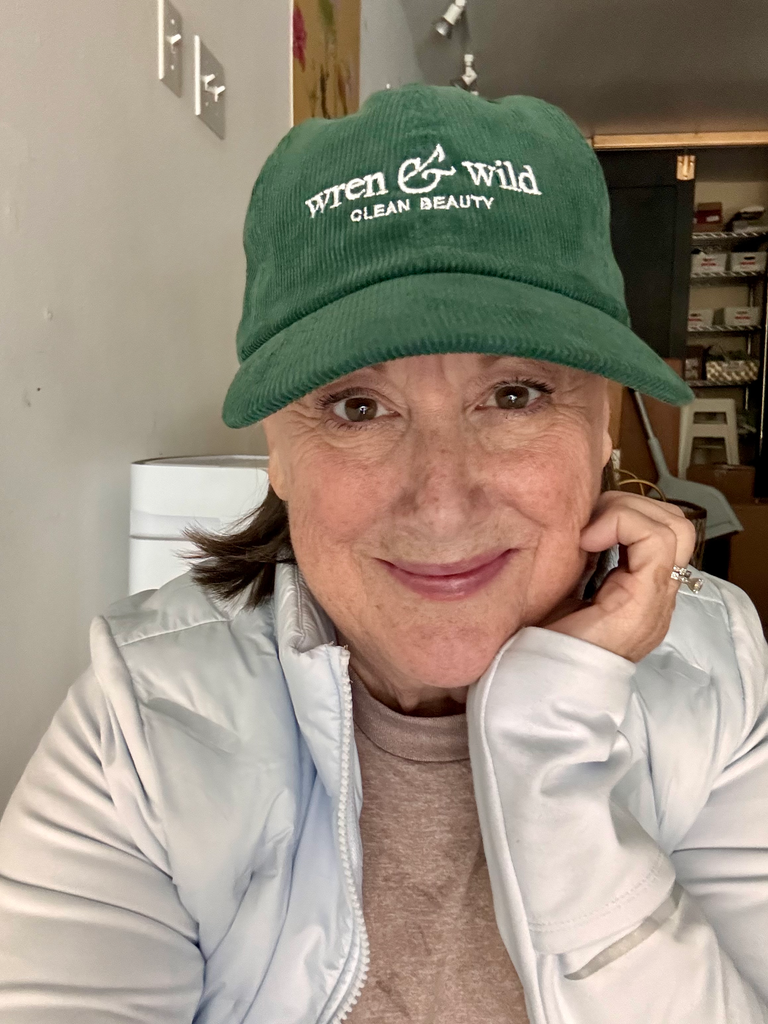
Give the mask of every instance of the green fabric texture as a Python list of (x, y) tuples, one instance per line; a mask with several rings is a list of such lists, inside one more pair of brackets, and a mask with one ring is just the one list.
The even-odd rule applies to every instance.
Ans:
[(312, 390), (361, 367), (396, 358), (429, 353), (466, 352), (519, 355), (577, 367), (606, 377), (672, 404), (685, 404), (694, 397), (689, 388), (630, 328), (621, 274), (611, 252), (608, 193), (598, 159), (573, 122), (558, 108), (534, 98), (517, 95), (490, 102), (453, 87), (412, 85), (373, 94), (357, 113), (338, 120), (309, 119), (291, 130), (268, 158), (253, 190), (243, 233), (247, 264), (243, 313), (236, 339), (240, 368), (224, 401), (224, 421), (233, 428), (252, 424)]

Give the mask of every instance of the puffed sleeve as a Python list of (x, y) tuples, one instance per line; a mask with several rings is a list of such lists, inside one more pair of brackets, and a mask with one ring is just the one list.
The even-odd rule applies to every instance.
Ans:
[(768, 1007), (768, 650), (755, 609), (744, 595), (734, 589), (725, 593), (738, 660), (744, 683), (746, 733), (717, 779), (706, 804), (671, 856), (677, 878), (717, 934), (721, 950), (738, 966), (739, 973), (757, 992)]
[(4, 1024), (185, 1024), (193, 1020), (202, 991), (204, 962), (196, 941), (196, 924), (181, 903), (167, 868), (161, 825), (153, 810), (151, 764), (143, 743), (141, 723), (130, 692), (122, 695), (127, 707), (120, 718), (132, 723), (136, 734), (129, 746), (93, 671), (89, 669), (72, 688), (28, 766), (0, 823), (0, 1018)]
[(632, 664), (580, 640), (528, 627), (515, 636), (469, 698), (471, 752), (475, 770), (475, 786), (500, 931), (512, 958), (523, 956), (515, 938), (521, 925), (527, 928), (536, 959), (528, 967), (538, 975), (541, 1011), (547, 1019), (585, 1024), (663, 1024), (767, 1024), (768, 1015), (768, 656), (757, 616), (745, 596), (730, 592), (732, 635), (742, 676), (742, 721), (740, 737), (710, 791), (708, 801), (676, 849), (668, 855), (611, 794), (630, 765), (630, 745), (621, 730), (631, 692)]

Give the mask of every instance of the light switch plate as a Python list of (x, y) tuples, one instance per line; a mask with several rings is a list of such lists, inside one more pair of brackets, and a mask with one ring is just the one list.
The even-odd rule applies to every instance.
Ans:
[(221, 139), (225, 139), (225, 106), (226, 86), (223, 67), (203, 43), (200, 37), (196, 35), (194, 40), (195, 44), (195, 114)]
[(158, 40), (159, 78), (179, 97), (182, 93), (182, 21), (181, 16), (174, 6), (167, 0), (158, 0)]

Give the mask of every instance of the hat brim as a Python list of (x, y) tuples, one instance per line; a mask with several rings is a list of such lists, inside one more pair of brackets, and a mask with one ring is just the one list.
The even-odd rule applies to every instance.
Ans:
[(222, 415), (227, 426), (238, 428), (253, 424), (313, 390), (365, 366), (404, 357), (436, 353), (467, 352), (515, 355), (565, 365), (597, 374), (673, 405), (684, 405), (694, 398), (693, 392), (677, 374), (629, 328), (598, 309), (561, 294), (521, 282), (491, 276), (459, 273), (430, 273), (387, 279), (343, 296), (295, 322), (268, 340), (243, 362), (228, 391)]

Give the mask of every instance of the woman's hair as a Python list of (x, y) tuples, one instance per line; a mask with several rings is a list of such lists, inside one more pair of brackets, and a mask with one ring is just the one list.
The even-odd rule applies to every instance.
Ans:
[(197, 550), (185, 556), (192, 563), (191, 574), (195, 582), (219, 598), (232, 599), (247, 590), (246, 607), (254, 608), (271, 597), (274, 591), (275, 565), (284, 562), (295, 563), (290, 536), (287, 507), (270, 485), (265, 500), (258, 508), (241, 519), (230, 532), (219, 534), (208, 533), (200, 529), (190, 528), (184, 531), (185, 537), (195, 544)]
[[(270, 485), (265, 500), (257, 509), (240, 520), (232, 531), (222, 534), (211, 534), (199, 529), (189, 528), (184, 531), (185, 538), (195, 544), (197, 550), (185, 556), (192, 563), (191, 576), (196, 583), (219, 598), (230, 600), (247, 591), (246, 607), (253, 608), (268, 600), (274, 592), (275, 566), (279, 563), (296, 563), (291, 541), (287, 506), (277, 495)], [(610, 461), (603, 470), (602, 491), (618, 489)]]

